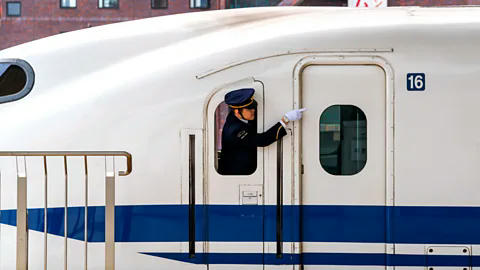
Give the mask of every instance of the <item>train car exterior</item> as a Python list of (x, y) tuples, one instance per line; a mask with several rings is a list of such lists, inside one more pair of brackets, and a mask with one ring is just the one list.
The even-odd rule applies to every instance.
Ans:
[[(365, 9), (288, 7), (217, 11), (154, 18), (104, 26), (58, 35), (0, 51), (0, 103), (1, 138), (0, 143), (0, 269), (400, 269), (477, 269), (480, 265), (480, 218), (479, 173), (480, 129), (477, 125), (480, 67), (480, 8), (407, 8)], [(251, 175), (222, 175), (217, 171), (225, 93), (240, 88), (254, 88), (258, 107), (257, 131), (266, 130), (291, 109), (307, 107), (303, 120), (289, 124), (288, 136), (268, 147), (257, 149), (257, 170)], [(24, 80), (17, 92), (8, 92), (9, 74), (18, 74), (11, 80)]]

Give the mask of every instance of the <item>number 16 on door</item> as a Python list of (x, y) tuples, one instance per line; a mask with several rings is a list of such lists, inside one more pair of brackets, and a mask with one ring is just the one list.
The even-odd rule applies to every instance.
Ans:
[(425, 73), (408, 73), (407, 76), (407, 90), (410, 91), (424, 91), (425, 89)]

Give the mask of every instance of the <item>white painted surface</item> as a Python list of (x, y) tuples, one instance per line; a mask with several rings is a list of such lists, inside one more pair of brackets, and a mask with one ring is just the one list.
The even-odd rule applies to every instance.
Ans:
[[(302, 120), (302, 159), (304, 166), (302, 193), (302, 204), (307, 205), (385, 205), (385, 73), (380, 67), (371, 65), (367, 66), (328, 66), (313, 65), (304, 69), (302, 79), (303, 86), (302, 91), (302, 106), (308, 108), (308, 112)], [(358, 173), (351, 175), (332, 175), (323, 169), (319, 158), (320, 138), (320, 117), (325, 110), (334, 105), (352, 105), (357, 107), (365, 113), (367, 121), (367, 129), (366, 164)], [(349, 138), (338, 138), (344, 140)]]
[[(116, 184), (116, 202), (121, 205), (182, 204), (180, 129), (205, 130), (205, 147), (211, 146), (209, 118), (212, 114), (209, 97), (216, 90), (226, 91), (253, 84), (253, 78), (264, 83), (264, 127), (269, 127), (279, 119), (284, 112), (293, 108), (293, 69), (302, 58), (313, 55), (346, 57), (351, 56), (380, 57), (392, 66), (395, 92), (394, 121), (395, 154), (392, 171), (395, 182), (395, 201), (389, 203), (401, 206), (480, 206), (478, 190), (480, 128), (476, 126), (480, 94), (477, 80), (480, 75), (478, 49), (480, 42), (480, 10), (476, 8), (411, 8), (365, 9), (311, 8), (294, 7), (290, 8), (264, 8), (210, 12), (154, 18), (66, 33), (1, 51), (0, 58), (21, 58), (29, 62), (35, 70), (36, 79), (33, 91), (22, 100), (0, 105), (0, 121), (2, 125), (1, 150), (124, 150), (133, 154), (135, 171), (129, 176), (119, 178)], [(262, 175), (223, 182), (212, 172), (210, 148), (205, 149), (206, 202), (238, 205), (238, 184), (263, 184), (265, 204), (275, 204), (275, 144), (259, 152), (264, 155)], [(158, 269), (159, 265), (171, 269), (197, 268), (192, 265), (139, 254), (141, 250), (157, 246), (166, 251), (177, 251), (182, 243), (116, 243), (116, 267), (140, 266), (144, 269)], [(345, 193), (329, 194), (314, 200), (323, 204), (337, 203), (371, 205), (383, 204), (389, 187), (375, 184), (368, 189), (375, 195), (367, 198), (346, 193), (361, 186), (344, 185)], [(89, 186), (89, 205), (105, 205), (104, 161), (92, 159)], [(286, 184), (285, 204), (295, 204), (300, 198), (294, 178), (294, 149), (292, 137), (288, 136), (283, 140), (291, 148), (285, 148), (285, 166)], [(15, 264), (15, 227), (0, 225), (0, 268), (7, 269)], [(52, 169), (47, 201), (50, 208), (65, 205), (64, 197), (59, 191), (65, 188), (61, 173), (63, 165), (52, 159), (49, 163)], [(10, 178), (12, 165), (2, 161), (1, 209), (16, 209), (16, 182)], [(59, 269), (63, 266), (64, 238), (48, 235), (48, 261), (52, 268)], [(89, 243), (88, 264), (90, 269), (105, 269), (104, 243)], [(426, 91), (413, 93), (406, 91), (406, 73), (426, 72)], [(399, 254), (424, 250), (425, 245), (395, 246)], [(29, 207), (43, 207), (41, 191), (29, 200)], [(81, 202), (81, 196), (70, 195), (72, 205)], [(265, 243), (266, 251), (273, 253), (272, 243)], [(260, 250), (258, 243), (252, 243), (252, 252)], [(245, 78), (252, 78), (249, 82), (232, 83)], [(218, 104), (222, 98), (221, 94), (213, 97)], [(472, 254), (478, 254), (478, 247), (472, 247)], [(35, 236), (31, 236), (32, 245), (37, 245)], [(37, 189), (36, 181), (27, 187)], [(209, 76), (197, 79), (202, 73)], [(71, 250), (77, 246), (73, 240)]]

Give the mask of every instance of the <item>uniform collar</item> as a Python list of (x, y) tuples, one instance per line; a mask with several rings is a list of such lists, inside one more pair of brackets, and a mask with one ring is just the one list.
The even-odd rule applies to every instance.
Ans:
[(233, 111), (231, 111), (227, 117), (231, 117), (234, 121), (239, 121), (245, 124), (248, 124), (249, 121), (248, 120), (240, 119), (236, 117)]

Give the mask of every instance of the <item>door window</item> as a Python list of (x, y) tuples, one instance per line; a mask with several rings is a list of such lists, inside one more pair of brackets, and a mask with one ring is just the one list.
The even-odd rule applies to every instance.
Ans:
[(332, 105), (322, 112), (319, 123), (320, 127), (319, 132), (319, 138), (320, 144), (319, 154), (320, 163), (324, 170), (333, 175), (354, 175), (361, 171), (365, 166), (367, 159), (367, 121), (364, 112), (359, 108), (353, 105)]

